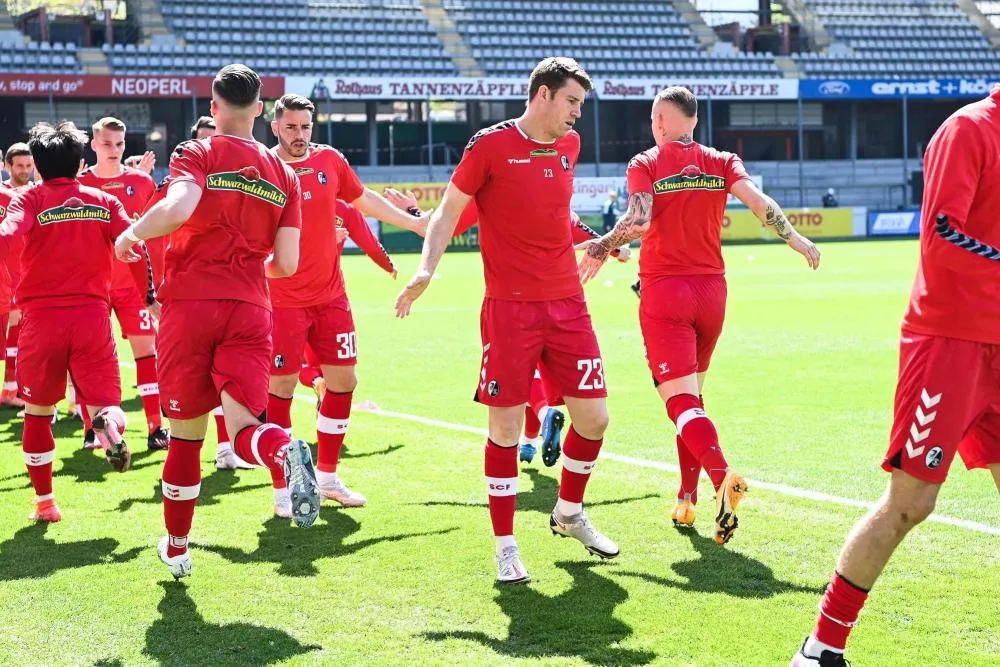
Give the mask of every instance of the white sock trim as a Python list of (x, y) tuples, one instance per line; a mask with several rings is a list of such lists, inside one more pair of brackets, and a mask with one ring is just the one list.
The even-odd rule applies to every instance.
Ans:
[(13, 358), (17, 356), (18, 352), (18, 347), (6, 347), (6, 356), (9, 358)]
[(337, 435), (346, 433), (350, 419), (334, 419), (321, 414), (317, 416), (317, 431), (324, 434)]
[(37, 503), (46, 502), (44, 501), (54, 500), (54, 493), (50, 493), (48, 494), (40, 495), (36, 495), (35, 499)]
[(147, 384), (142, 384), (138, 385), (137, 389), (140, 396), (145, 397), (153, 395), (159, 395), (159, 387), (158, 383), (151, 383)]
[(32, 453), (27, 452), (23, 452), (24, 460), (27, 466), (36, 467), (50, 464), (53, 462), (55, 454), (55, 449), (49, 451), (40, 453), (36, 452)]
[(700, 418), (707, 418), (705, 410), (699, 407), (697, 408), (690, 408), (679, 415), (676, 422), (677, 431), (683, 438), (683, 429), (692, 420)]
[(592, 470), (596, 466), (597, 460), (589, 461), (582, 461), (571, 458), (563, 454), (562, 460), (564, 469), (574, 473), (585, 475), (591, 474)]
[(517, 494), (518, 477), (506, 478), (488, 477), (486, 477), (488, 492), (489, 495), (494, 497), (513, 496)]
[(501, 554), (502, 550), (508, 547), (516, 547), (517, 545), (516, 540), (513, 535), (507, 535), (505, 536), (496, 536), (495, 538), (497, 554)]
[(180, 486), (171, 484), (165, 481), (161, 481), (161, 488), (164, 498), (173, 501), (187, 501), (197, 499), (200, 494), (201, 483), (191, 486)]
[(215, 416), (224, 416), (223, 410), (222, 406), (221, 406), (214, 408), (212, 411), (212, 415)]
[(17, 385), (16, 381), (9, 381), (3, 383), (3, 390), (8, 391), (17, 391)]
[(285, 432), (283, 428), (274, 424), (266, 423), (267, 424), (262, 424), (256, 428), (251, 438), (251, 448), (254, 458), (259, 465), (263, 467), (269, 467), (263, 460), (259, 453), (259, 440), (262, 434), (267, 430), (276, 429)]
[(829, 645), (819, 641), (814, 635), (810, 635), (803, 648), (803, 652), (806, 657), (818, 658), (822, 655), (823, 651), (828, 651), (839, 654), (843, 654), (844, 650)]
[(562, 516), (566, 517), (573, 516), (582, 512), (583, 510), (583, 504), (578, 502), (572, 502), (559, 498), (557, 501), (557, 509)]

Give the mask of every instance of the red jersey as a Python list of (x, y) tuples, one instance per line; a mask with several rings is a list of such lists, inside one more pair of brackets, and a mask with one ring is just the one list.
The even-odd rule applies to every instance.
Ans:
[(582, 294), (571, 233), (570, 214), (574, 170), (580, 151), (580, 137), (574, 131), (552, 143), (541, 143), (528, 138), (513, 119), (479, 131), (470, 141), (450, 181), (461, 191), (474, 197), (479, 213), (480, 243), (484, 266), (487, 297), (500, 300), (534, 301), (564, 299)]
[[(81, 184), (102, 190), (115, 197), (122, 203), (127, 215), (131, 218), (142, 213), (155, 190), (155, 182), (146, 172), (124, 166), (120, 176), (104, 178), (98, 176), (92, 166), (77, 177)], [(112, 290), (125, 289), (134, 285), (129, 266), (122, 262), (115, 262), (112, 277)]]
[(279, 227), (301, 228), (300, 184), (293, 171), (263, 145), (253, 140), (224, 135), (181, 143), (175, 150), (170, 161), (171, 185), (184, 181), (191, 181), (203, 190), (201, 199), (189, 220), (172, 233), (165, 254), (163, 283), (159, 291), (159, 300), (232, 300), (248, 302), (270, 309), (271, 305), (264, 273), (264, 261), (272, 251)]
[(643, 237), (639, 263), (639, 274), (641, 279), (681, 275), (723, 275), (725, 270), (721, 249), (721, 234), (728, 193), (734, 184), (749, 177), (739, 156), (695, 143), (670, 142), (635, 155), (627, 167), (628, 193), (649, 193), (654, 197), (650, 228)]
[[(121, 203), (114, 197), (98, 190), (80, 185), (75, 179), (59, 178), (50, 180), (15, 197), (8, 206), (6, 219), (0, 224), (0, 236), (24, 236), (25, 244), (21, 259), (22, 275), (16, 294), (17, 302), (22, 309), (77, 306), (96, 302), (109, 304), (114, 240), (132, 224)], [(146, 285), (146, 267), (137, 262), (127, 265), (133, 267), (134, 286)]]
[[(8, 312), (13, 294), (10, 272), (8, 266), (13, 238), (0, 235), (0, 312)], [(11, 189), (0, 185), (0, 224), (4, 220), (10, 203), (17, 194)]]
[(996, 166), (1000, 151), (1000, 90), (995, 89), (990, 97), (963, 107), (944, 122), (929, 143), (924, 156), (925, 186), (923, 198), (919, 262), (903, 327), (912, 332), (1000, 345), (1000, 261), (980, 256), (966, 248), (973, 245), (952, 234), (938, 234), (934, 226), (939, 215), (945, 215), (952, 230), (995, 248), (1000, 248), (1000, 226), (996, 218), (1000, 205), (1000, 173)]
[(341, 248), (336, 241), (336, 231), (341, 218), (337, 199), (353, 202), (362, 196), (365, 188), (342, 154), (329, 146), (311, 144), (305, 158), (288, 164), (297, 173), (302, 193), (302, 226), (299, 263), (296, 273), (289, 277), (269, 281), (273, 306), (285, 308), (315, 306), (329, 303), (344, 293), (344, 286), (340, 263)]

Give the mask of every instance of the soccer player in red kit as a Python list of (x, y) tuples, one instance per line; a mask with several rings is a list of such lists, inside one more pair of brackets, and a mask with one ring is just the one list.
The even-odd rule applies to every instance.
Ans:
[(919, 257), (910, 303), (902, 322), (898, 376), (890, 442), (882, 467), (891, 474), (888, 487), (874, 508), (852, 528), (819, 607), (820, 611), (815, 628), (791, 662), (792, 667), (838, 667), (846, 664), (843, 651), (870, 591), (891, 556), (910, 530), (929, 516), (956, 453), (960, 454), (968, 467), (991, 467), (996, 481), (1000, 481), (1000, 270), (1000, 226), (995, 215), (1000, 206), (1000, 174), (994, 164), (1000, 149), (1000, 87), (995, 87), (989, 97), (960, 108), (942, 124), (927, 146), (924, 158), (925, 175)]
[(676, 445), (681, 469), (681, 484), (672, 518), (677, 526), (693, 525), (699, 473), (703, 467), (716, 490), (716, 543), (725, 544), (739, 525), (735, 512), (748, 488), (745, 479), (728, 468), (714, 425), (706, 413), (702, 392), (711, 357), (722, 330), (727, 292), (721, 248), (721, 232), (727, 198), (730, 192), (792, 248), (806, 257), (810, 268), (818, 268), (820, 255), (814, 244), (793, 229), (776, 203), (754, 186), (739, 156), (697, 144), (692, 137), (697, 121), (697, 99), (686, 87), (670, 87), (657, 94), (652, 107), (652, 128), (656, 146), (634, 157), (627, 168), (629, 207), (614, 229), (589, 247), (579, 266), (584, 283), (595, 275), (614, 247), (643, 238), (639, 262), (641, 285), (639, 316), (648, 365), (658, 392), (677, 431)]
[[(168, 446), (168, 435), (162, 425), (156, 369), (155, 331), (153, 318), (148, 308), (152, 294), (151, 285), (140, 293), (131, 280), (130, 267), (123, 262), (114, 262), (111, 295), (111, 304), (120, 326), (123, 337), (128, 340), (136, 363), (137, 384), (147, 422), (147, 443), (150, 450), (163, 450)], [(120, 200), (130, 218), (142, 213), (155, 190), (155, 183), (147, 172), (122, 166), (121, 160), (125, 147), (126, 124), (116, 118), (104, 117), (93, 124), (91, 146), (97, 157), (97, 163), (83, 172), (78, 178), (82, 184), (100, 189)], [(88, 427), (84, 443), (92, 442), (93, 434)]]
[[(24, 402), (17, 396), (16, 365), (20, 327), (21, 311), (12, 300), (9, 304), (8, 328), (6, 330), (5, 366), (3, 390), (0, 396), (0, 406), (19, 408), (24, 408)], [(2, 184), (19, 193), (31, 187), (35, 170), (34, 163), (28, 144), (16, 143), (7, 148), (4, 158), (5, 167), (11, 177)], [(11, 295), (15, 294), (20, 274), (20, 257), (23, 247), (23, 238), (12, 238), (8, 240), (7, 259), (7, 267), (11, 282)]]
[[(5, 347), (7, 328), (13, 296), (13, 290), (10, 272), (8, 266), (8, 257), (11, 252), (12, 237), (0, 237), (0, 340)], [(17, 193), (8, 187), (0, 185), (0, 223), (5, 216), (10, 203)], [(16, 380), (14, 386), (16, 392)]]
[[(414, 218), (362, 184), (342, 154), (330, 146), (310, 144), (315, 106), (307, 98), (289, 93), (276, 101), (272, 130), (279, 142), (273, 152), (296, 170), (302, 190), (302, 237), (298, 272), (292, 277), (269, 281), (274, 317), (273, 349), (267, 417), (291, 431), (291, 405), (306, 342), (319, 360), (326, 386), (318, 418), (317, 477), (322, 497), (352, 508), (366, 504), (366, 497), (346, 487), (336, 471), (350, 416), (356, 378), (357, 348), (355, 328), (340, 266), (341, 247), (335, 236), (339, 225), (349, 224), (353, 238), (385, 269), (395, 275), (395, 267), (371, 235), (362, 212), (400, 227), (421, 233), (427, 221)], [(350, 210), (337, 200), (354, 204)]]
[[(26, 402), (22, 449), (35, 495), (36, 509), (31, 518), (42, 521), (57, 521), (62, 519), (52, 491), (52, 464), (56, 450), (50, 423), (57, 403), (65, 396), (67, 374), (71, 375), (79, 395), (88, 405), (98, 437), (112, 466), (121, 472), (129, 468), (130, 454), (122, 436), (127, 422), (120, 406), (120, 377), (109, 312), (114, 238), (128, 228), (130, 221), (119, 201), (104, 192), (80, 185), (76, 177), (87, 139), (72, 123), (65, 122), (55, 127), (42, 123), (31, 129), (29, 145), (44, 183), (20, 194), (12, 200), (0, 229), (1, 236), (24, 236), (25, 242), (21, 260), (22, 273), (16, 298), (24, 313), (17, 379), (20, 394)], [(136, 264), (133, 276), (137, 285), (146, 283), (146, 269)]]
[(484, 453), (490, 513), (496, 543), (499, 583), (529, 581), (513, 533), (518, 475), (518, 438), (534, 372), (540, 363), (553, 375), (573, 421), (563, 445), (563, 467), (558, 500), (548, 522), (553, 533), (578, 539), (588, 551), (605, 559), (619, 555), (618, 545), (595, 529), (582, 508), (585, 488), (598, 457), (608, 420), (603, 362), (577, 272), (569, 217), (574, 173), (581, 142), (573, 128), (592, 83), (587, 73), (570, 58), (546, 58), (537, 65), (530, 77), (527, 109), (522, 116), (480, 131), (470, 141), (437, 210), (432, 214), (419, 270), (397, 299), (396, 315), (406, 318), (414, 301), (426, 290), (461, 214), (473, 197), (477, 203), (486, 288), (481, 317), (483, 354), (476, 399), (489, 407), (489, 435)]
[(294, 523), (304, 527), (313, 524), (319, 510), (319, 494), (308, 446), (300, 440), (292, 443), (283, 428), (257, 418), (266, 410), (272, 312), (265, 278), (293, 275), (299, 255), (300, 191), (296, 174), (252, 136), (254, 121), (262, 111), (260, 77), (244, 64), (224, 66), (213, 80), (212, 114), (217, 124), (217, 134), (206, 139), (186, 142), (175, 148), (170, 161), (171, 182), (163, 199), (143, 214), (115, 243), (119, 259), (132, 260), (127, 247), (136, 240), (171, 235), (159, 297), (163, 304), (157, 343), (161, 404), (171, 421), (171, 438), (162, 478), (166, 535), (158, 545), (158, 554), (176, 579), (192, 573), (187, 541), (200, 488), (200, 451), (207, 429), (208, 415), (221, 401), (238, 456), (270, 469), (273, 478), (283, 476), (290, 493)]

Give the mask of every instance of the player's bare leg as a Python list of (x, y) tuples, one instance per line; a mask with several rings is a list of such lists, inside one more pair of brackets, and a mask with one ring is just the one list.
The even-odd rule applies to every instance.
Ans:
[(320, 410), (317, 420), (318, 441), (317, 464), (317, 479), (322, 497), (326, 499), (333, 500), (346, 507), (361, 507), (367, 503), (365, 496), (348, 488), (340, 478), (337, 469), (343, 444), (348, 427), (353, 395), (358, 383), (354, 366), (321, 365), (321, 370), (326, 389), (320, 404)]
[(830, 654), (828, 661), (840, 659), (850, 632), (857, 620), (868, 594), (895, 550), (911, 529), (923, 521), (933, 512), (940, 486), (920, 480), (900, 470), (894, 470), (886, 491), (873, 509), (853, 527), (841, 552), (833, 579), (828, 586), (820, 605), (820, 615), (815, 629), (791, 663), (793, 667), (823, 664), (824, 653)]
[[(709, 476), (716, 491), (715, 541), (720, 544), (728, 543), (738, 526), (736, 511), (749, 487), (742, 476), (730, 470), (718, 441), (718, 435), (714, 425), (707, 415), (700, 394), (704, 378), (693, 373), (686, 376), (664, 381), (656, 389), (665, 403), (669, 417), (677, 427), (678, 435), (693, 457)], [(674, 513), (675, 521), (678, 513), (684, 509), (675, 507)]]
[(151, 335), (145, 336), (130, 335), (128, 341), (131, 347), (136, 364), (138, 390), (142, 401), (147, 423), (148, 435), (147, 443), (150, 450), (163, 450), (167, 448), (169, 443), (169, 433), (163, 428), (160, 410), (159, 389), (156, 372), (156, 359), (155, 336)]
[(606, 559), (615, 558), (620, 552), (618, 545), (598, 531), (590, 521), (583, 509), (583, 502), (586, 486), (598, 458), (609, 421), (606, 398), (584, 398), (563, 397), (572, 422), (563, 446), (563, 466), (558, 500), (548, 522), (553, 534), (578, 539), (590, 553)]
[(165, 563), (175, 579), (191, 575), (192, 562), (188, 547), (188, 539), (201, 486), (200, 451), (207, 431), (208, 415), (193, 419), (172, 419), (171, 444), (167, 451), (161, 484), (164, 501), (164, 517), (167, 534), (159, 542), (157, 550), (161, 561)]
[(55, 444), (51, 426), (51, 419), (56, 407), (25, 404), (25, 413), (22, 446), (25, 463), (35, 495), (33, 500), (35, 509), (30, 516), (31, 520), (46, 522), (57, 522), (62, 518), (53, 493), (52, 470), (55, 453)]
[(518, 441), (522, 426), (523, 405), (507, 407), (489, 406), (489, 436), (485, 450), (485, 473), (487, 482), (489, 511), (496, 544), (496, 559), (498, 567), (498, 582), (510, 584), (530, 581), (530, 577), (521, 561), (513, 530), (518, 479)]

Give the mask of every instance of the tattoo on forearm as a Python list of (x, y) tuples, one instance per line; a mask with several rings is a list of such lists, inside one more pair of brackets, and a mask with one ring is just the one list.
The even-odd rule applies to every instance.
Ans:
[(788, 240), (792, 233), (792, 227), (784, 214), (779, 210), (776, 211), (773, 206), (768, 206), (766, 210), (765, 220), (765, 224), (773, 229), (778, 236), (784, 240)]
[(627, 210), (611, 231), (589, 246), (586, 254), (595, 259), (602, 260), (606, 259), (614, 249), (638, 239), (643, 235), (648, 228), (651, 217), (653, 198), (651, 193), (636, 193), (630, 196)]

